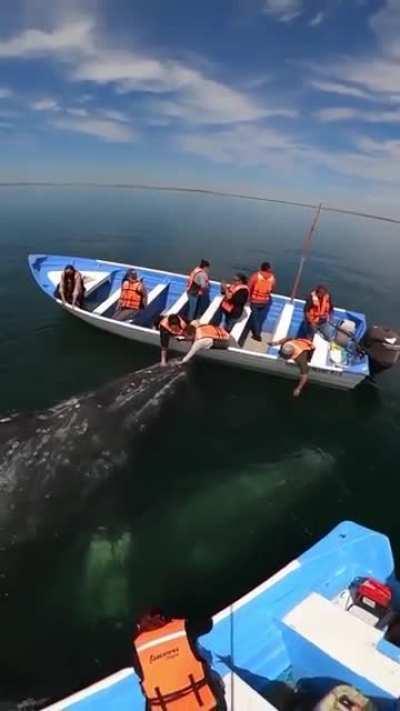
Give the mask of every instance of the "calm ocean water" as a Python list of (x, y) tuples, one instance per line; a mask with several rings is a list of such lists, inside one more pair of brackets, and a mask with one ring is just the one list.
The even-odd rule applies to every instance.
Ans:
[[(95, 499), (88, 501), (84, 517), (52, 540), (38, 541), (26, 549), (0, 550), (0, 709), (14, 709), (23, 698), (56, 699), (130, 663), (129, 638), (135, 613), (147, 603), (159, 604), (171, 612), (193, 616), (208, 615), (260, 582), (340, 520), (350, 518), (388, 533), (399, 554), (400, 534), (398, 467), (400, 416), (400, 369), (386, 373), (377, 388), (367, 385), (350, 394), (310, 387), (299, 401), (291, 400), (292, 383), (254, 374), (195, 363), (184, 396), (170, 403), (145, 443), (133, 469), (118, 476)], [(66, 316), (38, 291), (28, 273), (26, 258), (29, 252), (72, 254), (130, 262), (185, 273), (202, 257), (211, 259), (213, 278), (228, 278), (234, 270), (252, 271), (265, 258), (274, 264), (281, 294), (290, 291), (305, 231), (313, 216), (310, 210), (208, 195), (142, 190), (31, 188), (0, 188), (0, 383), (1, 413), (45, 408), (68, 396), (94, 388), (118, 376), (156, 362), (158, 352), (99, 332)], [(323, 217), (299, 292), (303, 295), (319, 280), (330, 285), (337, 304), (365, 312), (371, 321), (399, 326), (400, 226), (329, 214)]]

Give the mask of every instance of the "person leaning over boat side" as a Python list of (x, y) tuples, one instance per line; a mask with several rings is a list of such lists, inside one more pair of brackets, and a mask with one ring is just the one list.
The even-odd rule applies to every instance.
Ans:
[(178, 314), (171, 314), (165, 317), (161, 320), (159, 325), (160, 333), (161, 357), (161, 365), (166, 367), (168, 350), (171, 337), (174, 337), (180, 340), (187, 340), (187, 331), (188, 325)]
[(335, 334), (334, 326), (329, 322), (334, 308), (333, 301), (330, 293), (325, 286), (320, 285), (311, 291), (307, 298), (304, 308), (304, 313), (308, 336), (313, 336), (318, 330), (325, 339), (329, 341), (333, 339)]
[(299, 397), (308, 380), (308, 364), (314, 350), (313, 344), (311, 340), (306, 338), (285, 338), (278, 341), (270, 343), (270, 346), (281, 346), (280, 352), (280, 356), (286, 360), (293, 359), (300, 371), (300, 380), (293, 392), (293, 397)]
[(64, 304), (69, 303), (82, 309), (85, 291), (82, 274), (69, 263), (62, 272), (58, 289), (59, 295)]
[(199, 265), (193, 269), (189, 276), (187, 286), (187, 292), (189, 301), (188, 318), (189, 322), (201, 316), (207, 308), (209, 303), (209, 276), (210, 262), (202, 258)]
[(195, 711), (199, 708), (203, 711), (227, 711), (221, 683), (211, 672), (205, 660), (201, 657), (197, 648), (195, 636), (190, 632), (190, 628), (186, 620), (164, 616), (160, 610), (154, 610), (139, 619), (133, 637), (133, 667), (139, 678), (142, 691), (146, 699), (146, 711)]
[(184, 364), (188, 362), (201, 350), (214, 348), (217, 349), (226, 349), (230, 346), (237, 346), (236, 342), (227, 330), (219, 326), (208, 324), (200, 324), (194, 320), (187, 328), (187, 335), (193, 342), (192, 346), (180, 363)]
[(232, 284), (221, 283), (221, 291), (224, 296), (221, 306), (221, 313), (222, 311), (221, 321), (224, 317), (226, 330), (230, 332), (235, 324), (241, 317), (249, 296), (249, 289), (247, 285), (247, 277), (241, 273), (237, 273), (234, 277)]
[(132, 270), (128, 270), (121, 284), (121, 294), (113, 318), (119, 321), (129, 321), (133, 320), (137, 313), (147, 305), (147, 291), (142, 280), (138, 278), (136, 271)]
[(271, 294), (276, 285), (276, 278), (272, 270), (269, 262), (263, 262), (259, 270), (250, 276), (248, 284), (249, 290), (250, 307), (252, 312), (250, 323), (252, 338), (257, 341), (262, 341), (261, 335), (262, 325), (268, 313), (271, 303)]

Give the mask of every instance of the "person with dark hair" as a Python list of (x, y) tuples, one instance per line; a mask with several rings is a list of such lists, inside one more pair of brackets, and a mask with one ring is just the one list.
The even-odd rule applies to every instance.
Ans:
[(188, 629), (187, 621), (183, 619), (167, 617), (159, 610), (154, 610), (139, 619), (133, 635), (133, 667), (139, 678), (142, 691), (146, 700), (146, 711), (227, 711), (222, 689), (218, 687), (205, 660), (201, 656), (196, 645), (196, 641)]
[(68, 263), (65, 267), (61, 275), (58, 291), (60, 297), (63, 303), (67, 303), (82, 309), (85, 291), (82, 274), (72, 265)]
[(121, 285), (121, 293), (113, 318), (120, 321), (132, 321), (139, 311), (147, 306), (147, 291), (142, 279), (139, 279), (136, 271), (130, 269), (126, 274)]
[(188, 315), (187, 317), (189, 322), (201, 316), (207, 308), (209, 303), (209, 275), (210, 263), (208, 260), (202, 259), (199, 265), (193, 269), (189, 276), (187, 286), (187, 291), (189, 302)]
[(161, 365), (166, 367), (168, 350), (171, 337), (181, 340), (187, 340), (187, 324), (178, 314), (171, 314), (161, 319), (159, 326), (160, 334), (161, 356)]
[(272, 343), (271, 341), (270, 346), (281, 345), (280, 356), (286, 360), (293, 360), (300, 371), (300, 378), (298, 384), (293, 392), (293, 397), (299, 397), (308, 380), (308, 364), (311, 359), (314, 349), (312, 341), (306, 338), (293, 338), (287, 337)]
[(241, 317), (249, 296), (249, 288), (247, 285), (247, 277), (242, 273), (237, 273), (234, 277), (233, 282), (229, 284), (221, 283), (221, 291), (224, 296), (224, 298), (221, 304), (221, 310), (222, 314), (221, 319), (225, 318), (225, 327), (228, 332), (230, 332), (235, 324)]
[(332, 340), (335, 334), (335, 330), (330, 321), (331, 316), (334, 308), (333, 301), (330, 293), (325, 286), (319, 285), (313, 290), (309, 294), (305, 303), (304, 310), (305, 321), (307, 330), (307, 335), (312, 336), (318, 331), (327, 340)]
[(249, 289), (249, 293), (250, 305), (252, 313), (250, 324), (253, 339), (257, 341), (262, 341), (261, 334), (262, 326), (271, 304), (271, 294), (276, 285), (276, 278), (272, 270), (269, 262), (263, 262), (258, 271), (251, 275), (248, 283)]

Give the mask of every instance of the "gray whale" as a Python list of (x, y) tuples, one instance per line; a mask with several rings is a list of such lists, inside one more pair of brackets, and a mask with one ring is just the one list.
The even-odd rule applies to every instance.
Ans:
[(88, 497), (117, 470), (126, 464), (147, 427), (157, 418), (164, 401), (173, 395), (186, 374), (174, 361), (164, 368), (156, 365), (119, 378), (96, 390), (64, 401), (45, 411), (6, 417), (0, 420), (0, 550), (16, 544), (32, 540), (40, 534), (59, 528), (67, 517), (83, 507)]

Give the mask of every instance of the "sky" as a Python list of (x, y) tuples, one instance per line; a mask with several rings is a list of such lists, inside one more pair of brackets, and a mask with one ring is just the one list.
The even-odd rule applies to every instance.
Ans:
[(377, 205), (399, 215), (400, 161), (400, 0), (166, 0), (13, 0), (0, 8), (0, 181), (93, 181), (103, 183), (136, 183), (213, 189), (365, 208)]

